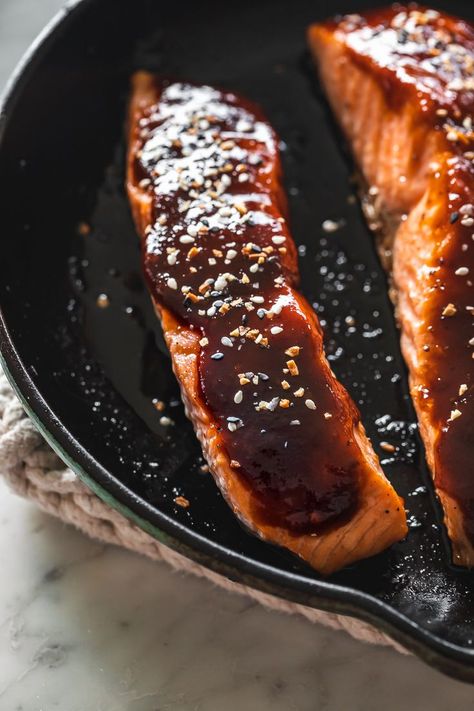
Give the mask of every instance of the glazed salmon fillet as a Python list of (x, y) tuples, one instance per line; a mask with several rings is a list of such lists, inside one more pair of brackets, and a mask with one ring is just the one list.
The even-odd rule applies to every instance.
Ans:
[(286, 203), (281, 183), (277, 138), (258, 108), (232, 93), (186, 83), (166, 82), (142, 71), (134, 76), (130, 106), (127, 190), (141, 242), (145, 277), (163, 330), (188, 417), (193, 424), (214, 477), (224, 497), (241, 522), (262, 539), (289, 549), (325, 575), (350, 563), (375, 554), (404, 537), (407, 531), (403, 503), (385, 478), (350, 396), (336, 379), (324, 355), (321, 329), (313, 311), (297, 290), (298, 274), (296, 250), (285, 219)]
[(441, 503), (456, 565), (474, 566), (474, 204), (474, 139), (473, 128), (474, 90), (474, 26), (463, 20), (414, 5), (396, 7), (311, 26), (308, 40), (330, 103), (347, 138), (373, 201), (369, 204), (371, 221), (380, 216), (386, 231), (379, 243), (384, 264), (390, 268), (403, 353), (409, 369), (411, 391), (435, 487)]

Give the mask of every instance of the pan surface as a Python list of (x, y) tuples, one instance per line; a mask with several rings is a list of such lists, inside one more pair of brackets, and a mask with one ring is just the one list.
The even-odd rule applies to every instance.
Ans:
[[(310, 606), (358, 616), (377, 625), (436, 667), (459, 678), (474, 682), (474, 574), (453, 567), (419, 440), (384, 275), (353, 191), (351, 166), (317, 84), (305, 48), (305, 26), (336, 12), (358, 11), (370, 5), (363, 2), (247, 2), (226, 6), (212, 0), (206, 3), (98, 0), (82, 0), (56, 18), (27, 56), (8, 87), (0, 119), (0, 265), (1, 342), (3, 365), (29, 412), (61, 457), (103, 498), (163, 542), (232, 579)], [(241, 92), (261, 105), (281, 138), (292, 230), (299, 248), (302, 289), (318, 313), (326, 334), (326, 349), (333, 369), (355, 399), (385, 471), (407, 504), (410, 527), (408, 538), (380, 555), (324, 579), (294, 557), (251, 536), (236, 521), (204, 467), (198, 443), (184, 414), (170, 362), (141, 277), (139, 248), (124, 191), (124, 121), (130, 73), (139, 67), (178, 78), (211, 83)], [(473, 20), (474, 10), (468, 0), (457, 0), (445, 8)], [(339, 230), (327, 234), (321, 226), (327, 218), (339, 222)], [(398, 447), (395, 455), (387, 455), (378, 445), (385, 439)], [(188, 510), (175, 505), (178, 494), (191, 501)], [(164, 412), (156, 411), (157, 400), (165, 403)], [(175, 424), (161, 424), (163, 415)]]

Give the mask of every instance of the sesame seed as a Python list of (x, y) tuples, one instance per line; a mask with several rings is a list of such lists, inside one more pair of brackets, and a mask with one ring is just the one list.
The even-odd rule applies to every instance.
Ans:
[(183, 235), (179, 238), (179, 242), (183, 244), (190, 244), (194, 242), (194, 237), (193, 237), (189, 235)]
[(470, 346), (474, 346), (474, 337), (470, 339), (468, 343), (469, 343)]
[(295, 419), (295, 420), (290, 421), (290, 425), (292, 426), (301, 425), (300, 420)]
[(337, 222), (333, 220), (328, 219), (323, 221), (322, 226), (323, 231), (327, 233), (333, 233), (337, 231), (341, 226), (341, 222)]
[(324, 418), (326, 419), (330, 419), (332, 418), (332, 414), (328, 412), (325, 412), (324, 414)]
[(272, 242), (276, 245), (280, 245), (284, 243), (286, 240), (287, 239), (283, 236), (273, 236), (272, 238)]
[(240, 390), (236, 392), (234, 396), (234, 403), (239, 404), (242, 402), (243, 398), (243, 392), (244, 391)]
[(312, 399), (306, 399), (305, 402), (305, 404), (308, 409), (314, 410), (316, 409), (316, 405)]
[(233, 343), (231, 339), (229, 337), (225, 336), (221, 338), (221, 344), (227, 347), (233, 347)]
[(292, 376), (296, 376), (299, 374), (299, 370), (294, 360), (290, 360), (285, 363), (288, 369), (288, 370)]
[(259, 304), (264, 303), (264, 297), (260, 296), (251, 296), (250, 299), (253, 303), (255, 303)]
[(455, 274), (458, 276), (465, 276), (469, 274), (469, 269), (466, 267), (461, 267), (457, 269), (456, 268)]
[(276, 335), (282, 332), (283, 330), (283, 328), (278, 326), (275, 326), (271, 328), (270, 331), (272, 335)]
[(163, 426), (169, 426), (173, 424), (173, 422), (170, 418), (166, 416), (162, 416), (160, 419), (160, 424)]
[(99, 294), (96, 300), (96, 303), (99, 308), (103, 309), (107, 308), (110, 304), (110, 302), (109, 298), (106, 293), (102, 293), (100, 294)]
[(457, 310), (454, 304), (450, 303), (443, 309), (442, 314), (442, 316), (446, 317), (450, 317), (454, 316), (457, 312)]
[(176, 279), (172, 277), (171, 277), (167, 279), (167, 286), (172, 289), (176, 291), (178, 287)]
[(211, 359), (216, 360), (220, 360), (224, 358), (224, 354), (220, 352), (217, 352), (212, 355), (211, 354)]

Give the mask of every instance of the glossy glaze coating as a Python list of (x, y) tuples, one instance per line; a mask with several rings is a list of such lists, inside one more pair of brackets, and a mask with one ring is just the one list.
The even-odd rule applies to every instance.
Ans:
[[(457, 119), (473, 111), (474, 103), (474, 30), (470, 24), (460, 19), (413, 4), (406, 6), (396, 5), (358, 15), (348, 15), (340, 22), (327, 23), (344, 36), (344, 40), (353, 60), (377, 73), (380, 84), (385, 88), (387, 97), (391, 106), (401, 108), (408, 98), (413, 98), (424, 115), (440, 123), (444, 120)], [(448, 119), (442, 115), (447, 112)]]
[[(467, 548), (474, 546), (474, 159), (474, 27), (461, 19), (414, 5), (398, 6), (351, 16), (324, 25), (342, 45), (349, 64), (361, 69), (383, 89), (386, 115), (372, 118), (376, 125), (391, 121), (403, 131), (407, 126), (407, 136), (393, 135), (393, 144), (399, 144), (399, 152), (388, 155), (365, 154), (363, 169), (367, 173), (368, 160), (385, 167), (384, 180), (396, 182), (393, 192), (416, 196), (414, 201), (407, 200), (401, 225), (395, 238), (394, 283), (400, 297), (399, 312), (402, 328), (402, 344), (410, 368), (415, 402), (436, 486), (445, 506), (450, 506), (446, 522), (453, 539), (455, 556), (474, 564), (470, 553), (458, 555), (455, 527), (459, 524), (469, 542)], [(383, 209), (392, 209), (384, 184)], [(411, 175), (403, 175), (399, 166), (410, 166)], [(409, 190), (416, 179), (421, 191)], [(412, 152), (406, 160), (404, 145), (409, 146)], [(377, 139), (372, 131), (369, 139), (376, 147)], [(394, 115), (407, 118), (396, 123)], [(451, 500), (446, 504), (443, 494)]]
[(439, 430), (434, 455), (437, 486), (455, 500), (463, 511), (464, 529), (470, 541), (474, 543), (474, 350), (474, 204), (474, 166), (472, 160), (463, 155), (447, 154), (440, 160), (439, 169), (434, 170), (425, 210), (429, 213), (433, 210), (437, 219), (430, 224), (436, 237), (436, 247), (426, 267), (427, 290), (431, 293), (424, 314), (424, 326), (426, 337), (420, 347), (420, 376), (423, 384), (416, 389), (415, 396), (420, 408), (428, 411)]
[(335, 380), (322, 353), (322, 334), (313, 312), (293, 288), (297, 279), (296, 251), (284, 216), (285, 203), (280, 182), (278, 151), (275, 135), (257, 109), (234, 95), (206, 87), (176, 83), (158, 88), (159, 102), (145, 110), (139, 124), (140, 144), (135, 169), (142, 186), (152, 192), (154, 220), (143, 243), (144, 267), (153, 297), (190, 328), (199, 330), (201, 347), (199, 369), (203, 397), (214, 416), (236, 476), (246, 482), (254, 494), (256, 519), (281, 526), (295, 534), (317, 532), (324, 526), (345, 521), (357, 505), (361, 452), (353, 436), (359, 414), (343, 389)]

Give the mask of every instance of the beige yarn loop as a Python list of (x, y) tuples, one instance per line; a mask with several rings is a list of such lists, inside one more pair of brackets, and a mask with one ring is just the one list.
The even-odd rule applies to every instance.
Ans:
[(341, 629), (360, 640), (381, 645), (389, 645), (403, 653), (407, 653), (403, 647), (383, 633), (365, 622), (346, 616), (318, 610), (284, 600), (234, 582), (186, 558), (160, 543), (112, 508), (107, 505), (85, 486), (51, 449), (26, 415), (2, 371), (0, 369), (0, 471), (14, 492), (37, 503), (44, 511), (72, 524), (90, 536), (105, 542), (115, 544), (143, 554), (153, 559), (164, 561), (174, 568), (205, 577), (222, 588), (248, 596), (269, 608), (283, 612), (302, 615), (307, 619), (334, 629)]

